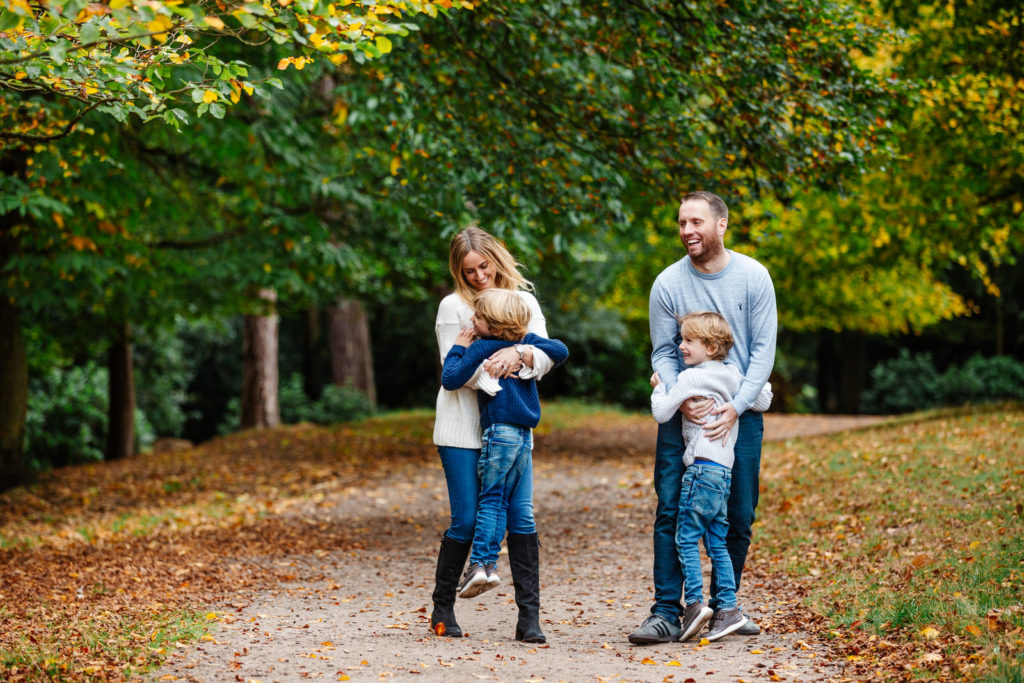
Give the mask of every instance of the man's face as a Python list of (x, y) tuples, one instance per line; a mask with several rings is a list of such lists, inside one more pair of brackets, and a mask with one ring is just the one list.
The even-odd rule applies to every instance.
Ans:
[(680, 239), (692, 260), (697, 263), (705, 263), (711, 261), (724, 250), (723, 238), (728, 219), (715, 220), (710, 205), (702, 199), (692, 199), (681, 204), (678, 219)]

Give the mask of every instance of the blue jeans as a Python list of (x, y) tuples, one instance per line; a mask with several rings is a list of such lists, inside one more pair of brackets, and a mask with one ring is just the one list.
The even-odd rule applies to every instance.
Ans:
[[(675, 542), (681, 483), (684, 470), (682, 459), (684, 448), (681, 431), (681, 413), (677, 413), (671, 420), (659, 426), (654, 473), (654, 484), (658, 500), (653, 534), (655, 602), (650, 611), (678, 624), (682, 608), (680, 602), (683, 586), (683, 577)], [(750, 542), (755, 509), (758, 502), (759, 473), (763, 432), (763, 415), (748, 410), (740, 417), (728, 506), (729, 531), (726, 536), (726, 546), (732, 561), (735, 589), (739, 591), (742, 572)], [(717, 575), (712, 571), (710, 607), (718, 608), (713, 596), (717, 593)]]
[[(445, 475), (450, 505), (450, 525), (445, 533), (448, 537), (463, 543), (472, 541), (474, 536), (480, 485), (477, 470), (481, 450), (441, 446), (437, 446)], [(519, 483), (510, 496), (505, 525), (510, 533), (532, 534), (536, 532), (533, 507), (533, 474), (531, 458), (522, 474)]]
[(713, 596), (720, 608), (736, 607), (736, 599), (731, 560), (726, 547), (726, 536), (728, 528), (727, 509), (731, 478), (730, 470), (722, 466), (697, 462), (686, 469), (682, 480), (677, 531), (675, 540), (680, 561), (684, 573), (685, 605), (702, 601), (703, 578), (699, 548), (699, 539), (704, 538), (705, 548), (714, 568), (719, 570), (718, 592)]
[(532, 459), (532, 437), (530, 428), (501, 423), (490, 425), (483, 433), (481, 453), (477, 468), (480, 485), (476, 525), (470, 561), (482, 565), (491, 565), (497, 562), (507, 523), (505, 515), (513, 496), (520, 488), (524, 472)]

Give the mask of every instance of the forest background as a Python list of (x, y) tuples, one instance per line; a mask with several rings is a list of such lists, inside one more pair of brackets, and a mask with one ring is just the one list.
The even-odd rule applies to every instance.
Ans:
[(0, 490), (50, 467), (132, 455), (162, 436), (201, 442), (223, 431), (295, 421), (331, 422), (381, 409), (431, 405), (438, 383), (433, 311), (451, 285), (446, 260), (450, 235), (472, 222), (505, 240), (535, 285), (551, 331), (573, 350), (570, 365), (544, 381), (543, 393), (643, 407), (648, 393), (647, 293), (656, 273), (683, 255), (674, 221), (680, 196), (693, 188), (717, 191), (732, 207), (726, 246), (759, 258), (774, 276), (780, 316), (779, 352), (773, 379), (779, 411), (898, 413), (939, 404), (1024, 397), (1024, 282), (1017, 261), (1021, 254), (1024, 9), (1012, 2), (782, 0), (778, 2), (358, 0), (249, 3), (111, 0), (103, 3), (3, 1), (0, 24)]

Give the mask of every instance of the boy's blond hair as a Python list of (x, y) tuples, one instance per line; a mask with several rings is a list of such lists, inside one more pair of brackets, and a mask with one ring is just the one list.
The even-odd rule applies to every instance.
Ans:
[(724, 317), (715, 312), (705, 311), (691, 313), (679, 318), (681, 334), (700, 340), (710, 352), (710, 359), (721, 361), (725, 360), (734, 343), (730, 327)]
[(492, 287), (481, 291), (476, 294), (474, 301), (474, 313), (486, 322), (492, 336), (505, 341), (517, 341), (525, 337), (531, 317), (529, 309), (521, 296), (513, 290), (496, 288)]

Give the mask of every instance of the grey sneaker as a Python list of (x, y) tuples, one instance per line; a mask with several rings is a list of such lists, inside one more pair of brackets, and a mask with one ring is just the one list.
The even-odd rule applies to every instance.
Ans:
[(678, 641), (685, 641), (689, 639), (694, 635), (711, 619), (714, 612), (711, 608), (704, 605), (702, 601), (700, 601), (687, 605), (682, 616), (682, 633)]
[(747, 623), (747, 618), (744, 616), (739, 607), (732, 607), (734, 608), (722, 609), (715, 611), (710, 624), (710, 628), (706, 638), (710, 641), (715, 641), (740, 629), (743, 625)]
[(471, 563), (467, 568), (461, 581), (458, 587), (458, 597), (463, 598), (472, 598), (487, 590), (488, 586), (487, 574), (485, 568), (479, 564), (475, 563)]
[(749, 636), (755, 636), (761, 634), (761, 627), (748, 615), (744, 615), (747, 619), (746, 623), (734, 632), (736, 635)]
[(629, 643), (638, 644), (648, 644), (674, 642), (678, 641), (681, 631), (680, 627), (670, 622), (662, 616), (654, 614), (647, 618), (639, 628), (628, 636)]

